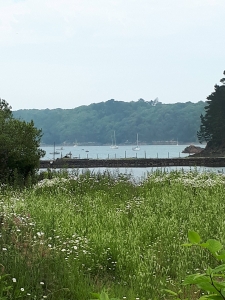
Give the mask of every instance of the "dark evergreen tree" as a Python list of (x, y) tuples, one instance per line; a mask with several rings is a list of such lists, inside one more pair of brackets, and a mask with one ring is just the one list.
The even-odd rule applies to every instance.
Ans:
[[(201, 121), (200, 129), (197, 133), (198, 139), (200, 143), (206, 141), (208, 147), (212, 148), (221, 146), (225, 144), (225, 87), (224, 83), (225, 83), (224, 77), (221, 81), (224, 85), (215, 85), (215, 91), (208, 96), (206, 101), (207, 105), (205, 107), (205, 115), (200, 115)], [(224, 73), (225, 76), (225, 70)]]

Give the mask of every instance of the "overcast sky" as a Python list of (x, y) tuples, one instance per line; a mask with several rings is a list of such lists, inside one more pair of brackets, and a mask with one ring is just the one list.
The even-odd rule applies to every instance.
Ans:
[(160, 102), (164, 103), (191, 102), (205, 101), (207, 96), (213, 91), (214, 86), (222, 78), (225, 67), (225, 0), (0, 0), (0, 98), (4, 99), (11, 105), (13, 110), (35, 108), (40, 109), (51, 108), (72, 108), (113, 99), (123, 101), (137, 101), (140, 97), (147, 101), (154, 100), (157, 96)]

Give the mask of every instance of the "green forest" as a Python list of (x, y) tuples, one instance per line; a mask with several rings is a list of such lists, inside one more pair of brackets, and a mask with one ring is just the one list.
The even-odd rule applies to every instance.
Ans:
[(33, 120), (35, 125), (38, 129), (42, 129), (43, 136), (41, 142), (44, 144), (71, 144), (76, 143), (81, 144), (92, 143), (95, 145), (111, 144), (113, 132), (116, 131), (116, 140), (117, 144), (131, 144), (136, 142), (136, 134), (138, 133), (140, 144), (150, 144), (154, 141), (164, 141), (177, 140), (181, 143), (194, 143), (198, 141), (197, 134), (201, 121), (200, 117), (204, 112), (205, 102), (201, 101), (196, 103), (188, 102), (184, 103), (164, 104), (157, 100), (151, 101), (146, 101), (142, 98), (137, 101), (128, 102), (118, 101), (112, 99), (105, 102), (96, 103), (86, 106), (85, 105), (72, 109), (26, 109), (13, 111), (14, 118), (23, 120), (27, 122)]

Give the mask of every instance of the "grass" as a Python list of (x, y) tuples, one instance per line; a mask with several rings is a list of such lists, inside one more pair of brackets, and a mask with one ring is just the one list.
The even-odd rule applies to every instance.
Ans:
[[(76, 172), (72, 174), (63, 173), (55, 174), (52, 179), (44, 179), (34, 186), (21, 191), (2, 185), (0, 192), (0, 252), (0, 299), (90, 299), (93, 292), (99, 293), (104, 290), (112, 297), (120, 299), (169, 299), (162, 289), (179, 290), (185, 276), (190, 273), (205, 269), (208, 264), (216, 263), (200, 249), (181, 247), (187, 240), (188, 229), (199, 232), (203, 239), (214, 238), (220, 240), (224, 245), (225, 239), (225, 195), (224, 191), (225, 179), (223, 174), (188, 172), (178, 172), (164, 173), (159, 171), (149, 174), (148, 178), (140, 183), (135, 182), (127, 175), (105, 171), (103, 174), (87, 172), (83, 174)], [(187, 288), (183, 289), (185, 299), (198, 299), (201, 292), (194, 288)]]

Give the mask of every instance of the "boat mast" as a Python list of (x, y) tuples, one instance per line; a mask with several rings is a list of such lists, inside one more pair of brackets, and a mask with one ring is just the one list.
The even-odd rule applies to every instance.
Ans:
[(54, 143), (54, 148), (53, 155), (53, 159), (55, 162), (55, 141)]
[(116, 145), (116, 140), (115, 133), (115, 129), (114, 132), (114, 137), (115, 147)]

